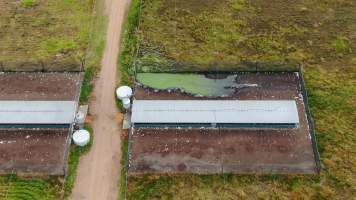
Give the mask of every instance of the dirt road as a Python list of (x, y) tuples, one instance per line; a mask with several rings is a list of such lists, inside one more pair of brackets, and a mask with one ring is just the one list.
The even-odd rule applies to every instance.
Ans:
[(115, 101), (114, 92), (116, 85), (117, 60), (119, 52), (119, 46), (122, 24), (124, 20), (125, 13), (129, 5), (129, 0), (106, 0), (107, 12), (109, 16), (107, 35), (107, 43), (102, 62), (102, 67), (93, 92), (94, 97), (90, 105), (91, 114), (94, 116), (93, 128), (95, 135), (93, 145), (89, 153), (81, 157), (79, 165), (76, 179), (70, 199), (77, 200), (117, 200), (119, 188), (121, 148), (120, 136), (121, 132), (120, 127), (116, 119), (118, 113)]

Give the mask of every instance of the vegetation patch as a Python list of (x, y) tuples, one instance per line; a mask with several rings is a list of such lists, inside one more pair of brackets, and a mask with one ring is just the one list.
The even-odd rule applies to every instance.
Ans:
[(143, 0), (143, 8), (138, 35), (139, 51), (137, 62), (137, 70), (142, 72), (183, 71), (204, 71), (213, 70), (222, 71), (226, 70), (231, 71), (241, 70), (240, 62), (290, 62), (301, 61), (311, 63), (326, 63), (335, 61), (344, 62), (350, 60), (356, 48), (356, 39), (352, 34), (356, 28), (353, 20), (356, 15), (355, 2), (349, 1), (326, 0), (322, 2), (314, 0), (302, 1), (278, 1), (268, 2), (260, 0), (224, 0), (220, 1), (214, 0), (198, 0), (194, 1), (188, 0), (177, 1), (173, 0), (161, 0), (155, 1)]
[[(135, 75), (136, 69), (135, 71), (134, 60), (135, 60), (138, 46), (137, 39), (137, 27), (139, 23), (139, 18), (141, 7), (140, 0), (132, 0), (128, 15), (125, 25), (121, 45), (119, 58), (118, 63), (120, 74), (118, 85), (122, 85), (133, 86), (134, 80), (133, 76)], [(122, 113), (124, 110), (121, 100), (116, 99), (117, 106)]]
[(140, 5), (140, 0), (133, 0), (129, 11), (123, 34), (123, 37), (121, 45), (121, 50), (118, 62), (120, 67), (121, 74), (120, 75), (120, 81), (119, 85), (127, 85), (132, 86), (133, 82), (132, 77), (135, 73), (134, 60), (136, 56), (138, 42), (137, 44), (137, 37), (136, 33), (137, 31), (137, 27), (139, 23), (139, 17), (141, 8)]
[(79, 71), (85, 58), (87, 46), (88, 46), (89, 32), (92, 13), (92, 8), (95, 1), (89, 0), (78, 1), (68, 0), (21, 0), (19, 1), (0, 1), (0, 44), (1, 48), (0, 59), (0, 71)]
[(121, 149), (122, 154), (121, 163), (122, 169), (121, 167), (120, 178), (120, 183), (119, 200), (124, 199), (125, 199), (127, 192), (127, 177), (129, 162), (128, 164), (129, 152), (129, 145), (128, 136), (126, 135), (120, 140), (122, 140)]
[(0, 199), (11, 200), (36, 200), (40, 199), (47, 200), (51, 200), (59, 198), (58, 193), (60, 190), (59, 183), (58, 179), (54, 178), (41, 178), (43, 179), (37, 178), (21, 178), (15, 175), (4, 176), (0, 177)]
[(89, 100), (90, 94), (93, 89), (93, 79), (97, 73), (98, 69), (100, 69), (101, 62), (104, 51), (106, 39), (107, 21), (107, 17), (105, 13), (105, 3), (100, 0), (96, 0), (95, 11), (93, 18), (91, 32), (89, 36), (90, 41), (85, 59), (85, 72), (83, 82), (81, 89), (80, 102), (83, 103), (87, 103)]
[(36, 1), (34, 0), (21, 0), (21, 3), (23, 7), (28, 8), (33, 7), (36, 3)]

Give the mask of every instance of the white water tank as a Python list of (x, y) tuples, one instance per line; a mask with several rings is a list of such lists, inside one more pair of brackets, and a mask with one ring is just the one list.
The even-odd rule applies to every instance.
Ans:
[(126, 86), (123, 86), (119, 87), (116, 91), (117, 98), (121, 100), (124, 108), (127, 109), (129, 109), (131, 105), (130, 97), (132, 96), (132, 89), (130, 87)]
[(75, 144), (82, 147), (86, 145), (90, 142), (90, 134), (87, 130), (81, 129), (82, 130), (75, 131), (72, 137), (73, 140)]
[(131, 100), (129, 98), (126, 98), (122, 99), (123, 106), (125, 109), (129, 109), (131, 105)]
[(118, 97), (121, 101), (122, 100), (126, 98), (130, 98), (132, 95), (132, 89), (130, 87), (126, 86), (123, 86), (119, 87), (116, 91), (117, 99)]

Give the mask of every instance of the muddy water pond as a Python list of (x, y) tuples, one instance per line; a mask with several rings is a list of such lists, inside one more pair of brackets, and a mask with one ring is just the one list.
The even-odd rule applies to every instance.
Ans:
[(137, 73), (137, 82), (147, 87), (160, 90), (168, 90), (179, 89), (187, 93), (194, 95), (207, 96), (211, 97), (226, 96), (231, 96), (234, 92), (234, 87), (235, 83), (236, 75), (230, 74), (215, 75), (195, 74), (183, 74), (161, 73)]

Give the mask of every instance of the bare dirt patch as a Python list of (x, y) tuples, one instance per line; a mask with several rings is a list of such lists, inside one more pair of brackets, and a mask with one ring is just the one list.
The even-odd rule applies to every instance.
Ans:
[(131, 173), (151, 172), (156, 173), (165, 173), (170, 172), (177, 173), (182, 172), (206, 174), (207, 173), (252, 173), (256, 172), (283, 173), (315, 173), (315, 163), (310, 141), (309, 137), (296, 129), (294, 130), (285, 129), (261, 130), (239, 129), (136, 129), (132, 136), (132, 141), (130, 169)]
[(64, 158), (67, 152), (67, 140), (70, 130), (68, 129), (0, 129), (0, 174), (5, 174), (17, 172), (23, 173), (40, 174), (60, 175), (64, 174), (66, 164)]
[(76, 100), (79, 98), (80, 90), (80, 86), (82, 78), (82, 73), (4, 73), (0, 75), (0, 100), (69, 100)]

